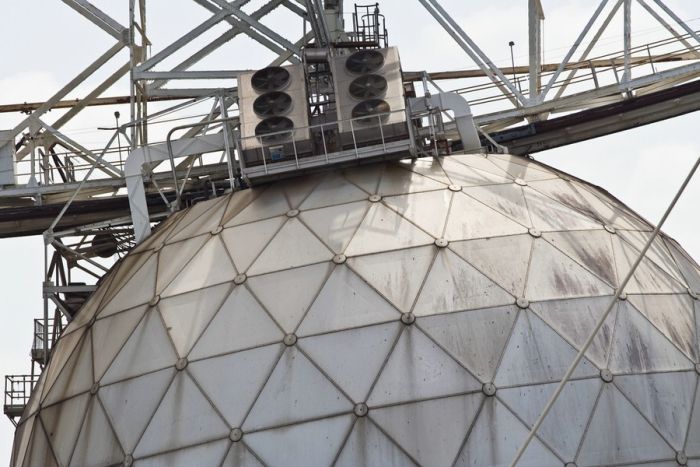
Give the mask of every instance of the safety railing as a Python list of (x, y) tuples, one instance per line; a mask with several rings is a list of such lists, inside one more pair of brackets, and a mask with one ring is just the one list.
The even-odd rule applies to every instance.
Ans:
[(6, 416), (14, 423), (16, 418), (21, 417), (28, 402), (34, 387), (39, 379), (39, 375), (7, 375), (5, 379), (4, 404), (3, 409)]
[(238, 138), (236, 142), (240, 153), (240, 164), (243, 175), (257, 174), (268, 175), (275, 169), (295, 170), (310, 166), (321, 166), (354, 159), (360, 159), (377, 155), (410, 150), (414, 148), (412, 125), (407, 124), (412, 120), (408, 108), (394, 111), (332, 122), (324, 123), (258, 135)]

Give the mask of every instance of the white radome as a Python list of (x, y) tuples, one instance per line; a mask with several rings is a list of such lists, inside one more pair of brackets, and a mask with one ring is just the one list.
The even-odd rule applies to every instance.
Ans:
[[(279, 182), (201, 203), (168, 219), (153, 235), (118, 264), (62, 336), (16, 431), (12, 466), (90, 465), (183, 466), (395, 466), (508, 465), (543, 407), (648, 238), (653, 227), (604, 191), (525, 158), (479, 154), (372, 165)], [(700, 411), (696, 315), (700, 310), (700, 269), (672, 239), (659, 236), (519, 464), (525, 466), (700, 465)]]

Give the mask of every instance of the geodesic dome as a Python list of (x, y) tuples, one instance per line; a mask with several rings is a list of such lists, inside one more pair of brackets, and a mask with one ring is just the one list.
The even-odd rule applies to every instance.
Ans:
[[(118, 263), (61, 338), (16, 431), (14, 466), (84, 465), (367, 466), (508, 465), (563, 374), (653, 230), (645, 221), (601, 190), (529, 160), (513, 156), (473, 154), (372, 165), (279, 182), (205, 202), (172, 216), (145, 242)], [(700, 269), (673, 240), (659, 236), (519, 464), (533, 466), (655, 465), (700, 464), (700, 415), (696, 314), (699, 309)]]

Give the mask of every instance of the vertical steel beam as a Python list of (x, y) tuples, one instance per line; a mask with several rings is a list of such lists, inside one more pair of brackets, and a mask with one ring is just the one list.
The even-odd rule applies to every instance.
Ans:
[(541, 67), (542, 45), (541, 30), (542, 22), (545, 18), (542, 6), (540, 0), (528, 0), (528, 6), (529, 36), (529, 97), (533, 101), (540, 92), (541, 82)]
[(631, 78), (630, 56), (631, 54), (631, 10), (632, 0), (624, 0), (624, 31), (623, 46), (624, 68), (622, 80), (623, 83), (627, 83)]

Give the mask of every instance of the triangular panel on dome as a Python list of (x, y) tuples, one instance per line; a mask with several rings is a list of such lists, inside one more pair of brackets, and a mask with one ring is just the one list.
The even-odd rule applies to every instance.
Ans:
[(543, 238), (567, 255), (602, 279), (614, 288), (618, 283), (610, 234), (603, 230), (587, 230), (583, 231), (549, 232), (543, 233)]
[(166, 297), (231, 281), (236, 276), (237, 272), (222, 241), (220, 236), (212, 236), (197, 253), (194, 257), (162, 292), (162, 296)]
[(230, 443), (227, 439), (224, 439), (192, 447), (169, 452), (162, 454), (139, 459), (134, 463), (139, 467), (181, 467), (204, 466), (216, 466), (220, 465)]
[(413, 325), (405, 328), (384, 367), (373, 388), (367, 403), (371, 407), (453, 395), (481, 390), (482, 384)]
[(251, 294), (245, 286), (235, 286), (193, 348), (188, 358), (191, 360), (205, 358), (281, 341), (284, 335), (279, 328)]
[[(560, 380), (575, 358), (577, 351), (539, 318), (529, 311), (522, 311), (515, 324), (495, 378), (495, 383), (497, 387), (554, 382)], [(576, 377), (596, 376), (599, 372), (590, 361), (584, 358), (579, 364), (572, 376)]]
[(510, 178), (510, 175), (496, 164), (494, 164), (490, 155), (479, 153), (472, 153), (460, 154), (458, 153), (449, 155), (449, 159), (453, 161), (457, 161), (469, 167), (490, 173), (498, 176)]
[(432, 246), (424, 246), (419, 248), (406, 249), (350, 258), (347, 263), (352, 269), (402, 312), (408, 312), (412, 307), (418, 292), (426, 276), (428, 269), (432, 263), (437, 250)]
[(615, 373), (633, 373), (657, 371), (668, 371), (692, 369), (694, 364), (679, 350), (639, 312), (626, 302), (621, 302), (617, 317), (609, 359), (609, 368)]
[(445, 230), (444, 237), (450, 241), (468, 240), (472, 239), (528, 233), (526, 228), (493, 209), (460, 192), (454, 194)]
[(124, 457), (124, 453), (112, 429), (99, 401), (96, 397), (92, 397), (88, 406), (83, 424), (70, 464), (76, 466), (107, 466), (121, 463)]
[(675, 459), (675, 452), (619, 391), (612, 384), (605, 384), (592, 418), (588, 427), (576, 461), (578, 465), (586, 466), (593, 465), (631, 464), (650, 459)]
[(47, 392), (52, 386), (71, 357), (78, 347), (83, 341), (83, 337), (87, 332), (87, 328), (82, 328), (74, 332), (66, 335), (60, 336), (52, 351), (50, 363), (42, 373), (43, 384), (42, 391), (42, 399), (45, 397)]
[(656, 294), (628, 295), (628, 301), (648, 319), (691, 360), (696, 361), (696, 344), (697, 340), (694, 307), (694, 300), (686, 293), (681, 294)]
[[(636, 269), (632, 277), (626, 286), (624, 290), (628, 294), (651, 293), (682, 293), (686, 292), (687, 288), (646, 257), (644, 257)], [(614, 236), (612, 240), (618, 277), (620, 281), (628, 274), (632, 266), (636, 261), (640, 253), (625, 241), (621, 240), (618, 236)]]
[(434, 238), (422, 231), (390, 209), (380, 203), (373, 203), (346, 250), (347, 256), (354, 256), (418, 246), (434, 243)]
[[(41, 424), (37, 416), (32, 415), (25, 420), (20, 421), (15, 430), (10, 462), (10, 467), (20, 466), (24, 465), (25, 458), (28, 459), (31, 453), (28, 449), (34, 431), (37, 426)], [(36, 429), (42, 429), (40, 426)]]
[(390, 437), (420, 465), (428, 465), (436, 467), (451, 466), (476, 415), (484, 397), (482, 393), (477, 393), (399, 405), (370, 410), (369, 417)]
[(32, 467), (36, 466), (45, 467), (59, 467), (59, 464), (55, 457), (48, 440), (44, 429), (41, 423), (37, 421), (34, 425), (34, 430), (32, 434), (31, 444), (24, 461), (23, 467)]
[(231, 444), (230, 448), (221, 466), (222, 467), (265, 467), (252, 452), (246, 447), (244, 443), (237, 442)]
[(543, 300), (611, 295), (615, 292), (610, 286), (542, 239), (538, 239), (534, 242), (524, 297), (531, 301), (539, 301)]
[(113, 359), (124, 344), (144, 315), (148, 308), (148, 305), (142, 305), (135, 308), (99, 319), (95, 322), (91, 328), (93, 342), (98, 344), (93, 346), (93, 366), (94, 380), (98, 382)]
[(110, 365), (100, 384), (107, 384), (161, 369), (174, 364), (177, 358), (169, 337), (158, 312), (154, 310), (149, 310), (141, 321)]
[(518, 156), (509, 154), (489, 154), (488, 159), (491, 163), (505, 171), (514, 178), (519, 178), (529, 182), (530, 181), (553, 179), (559, 178), (557, 174), (549, 169), (537, 163), (522, 156)]
[(97, 284), (97, 289), (90, 294), (87, 300), (81, 307), (61, 333), (64, 336), (86, 326), (98, 313), (102, 304), (104, 297), (108, 292), (112, 292), (112, 284), (114, 276), (119, 267), (119, 263), (115, 263), (112, 267), (112, 272), (107, 274), (98, 280)]
[(170, 384), (175, 370), (173, 367), (111, 385), (100, 387), (98, 396), (125, 451), (131, 453), (134, 449)]
[(163, 299), (158, 303), (157, 307), (161, 314), (167, 330), (180, 357), (186, 356), (220, 307), (231, 290), (231, 284), (225, 283), (219, 285), (200, 289)]
[(330, 173), (317, 185), (313, 191), (304, 201), (299, 208), (302, 210), (306, 210), (348, 203), (367, 199), (368, 194), (350, 182), (340, 175)]
[(390, 208), (396, 211), (403, 217), (407, 219), (431, 235), (436, 238), (442, 237), (453, 193), (446, 189), (433, 191), (388, 197), (384, 199), (384, 203)]
[(650, 422), (673, 447), (677, 451), (682, 451), (685, 440), (698, 379), (695, 371), (689, 372), (678, 372), (637, 375), (623, 375), (615, 377), (615, 385)]
[(343, 253), (363, 219), (369, 207), (369, 202), (365, 201), (358, 202), (305, 211), (300, 214), (300, 218), (325, 244), (329, 248), (335, 253)]
[(67, 465), (72, 454), (85, 416), (85, 412), (90, 398), (89, 392), (51, 406), (43, 408), (40, 413), (40, 417), (46, 430), (46, 433), (58, 461), (60, 465)]
[(285, 223), (272, 240), (258, 257), (249, 269), (249, 275), (257, 275), (280, 270), (288, 269), (329, 260), (333, 257), (333, 253), (305, 226), (296, 218), (291, 218)]
[[(485, 466), (493, 466), (506, 467), (512, 462), (518, 450), (524, 442), (529, 431), (497, 398), (488, 398), (485, 402), (460, 454), (454, 465), (478, 467)], [(560, 460), (537, 438), (533, 438), (517, 465), (525, 467), (560, 467), (565, 463)]]
[(697, 264), (673, 239), (666, 237), (664, 240), (676, 262), (677, 265), (688, 287), (700, 295), (700, 268)]
[(320, 466), (331, 465), (342, 445), (352, 425), (353, 417), (347, 415), (338, 417), (328, 418), (244, 435), (244, 440), (251, 450), (268, 465), (275, 466), (309, 466), (316, 465)]
[(376, 194), (380, 179), (386, 165), (387, 164), (373, 164), (371, 165), (367, 165), (345, 169), (342, 172), (346, 179), (364, 191), (369, 195)]
[(528, 209), (534, 228), (543, 232), (556, 231), (583, 230), (598, 230), (603, 229), (603, 225), (581, 214), (575, 210), (548, 197), (543, 195), (529, 186), (523, 187), (523, 191)]
[[(674, 257), (669, 250), (664, 242), (660, 234), (654, 240), (644, 256), (667, 273), (684, 286), (688, 286), (678, 266)], [(617, 234), (621, 237), (635, 249), (641, 252), (651, 236), (652, 232), (625, 230), (620, 230)]]
[[(537, 432), (538, 437), (543, 440), (565, 460), (570, 461), (574, 459), (601, 389), (602, 381), (599, 377), (590, 379), (578, 380), (568, 382)], [(528, 425), (528, 429), (532, 428), (556, 389), (559, 383), (546, 384), (503, 389), (497, 391), (497, 397), (501, 400)]]
[(380, 196), (388, 196), (442, 189), (446, 188), (446, 184), (405, 169), (401, 166), (396, 164), (387, 164), (381, 178), (377, 192)]
[(630, 212), (626, 207), (615, 202), (605, 196), (597, 187), (594, 194), (587, 184), (575, 180), (568, 182), (561, 179), (531, 182), (530, 186), (535, 190), (544, 195), (599, 223), (610, 225), (617, 229), (644, 230), (654, 230)]
[(133, 271), (125, 285), (113, 296), (104, 298), (104, 305), (98, 315), (98, 317), (103, 317), (147, 303), (153, 298), (156, 292), (155, 288), (157, 267), (158, 266), (157, 255), (151, 255), (145, 263), (138, 270)]
[(414, 312), (417, 316), (427, 316), (436, 314), (497, 306), (514, 303), (514, 298), (504, 290), (454, 253), (447, 249), (441, 249), (438, 253), (415, 305)]
[(700, 456), (700, 385), (696, 388), (694, 401), (684, 448), (684, 452), (689, 456), (696, 457)]
[(301, 320), (318, 294), (333, 268), (333, 263), (319, 263), (313, 265), (266, 274), (249, 278), (247, 284), (260, 302), (286, 333), (293, 333)]
[(274, 186), (281, 188), (288, 201), (291, 208), (294, 209), (298, 209), (318, 185), (322, 179), (322, 177), (315, 175), (302, 175), (286, 180), (276, 182)]
[(279, 216), (273, 218), (241, 225), (225, 229), (221, 234), (222, 239), (233, 260), (236, 269), (241, 272), (246, 271), (286, 221), (287, 216)]
[(396, 320), (401, 316), (394, 307), (347, 267), (343, 265), (336, 266), (301, 323), (298, 330), (299, 336), (305, 336)]
[(199, 236), (180, 242), (163, 246), (158, 253), (158, 267), (156, 285), (156, 293), (161, 293), (170, 283), (184, 268), (189, 267), (188, 263), (200, 250), (205, 243), (210, 239), (210, 234)]
[(489, 238), (450, 243), (450, 249), (488, 277), (495, 283), (515, 296), (521, 298), (524, 294), (524, 287), (529, 263), (533, 240), (530, 234)]
[(296, 423), (305, 420), (351, 412), (353, 405), (298, 349), (291, 347), (284, 352), (266, 383), (243, 425), (243, 432)]
[[(221, 224), (222, 219), (228, 200), (228, 196), (223, 196), (215, 200), (197, 203), (187, 211), (186, 215), (166, 241), (166, 243), (172, 243), (176, 242), (211, 232)], [(200, 208), (201, 214), (194, 217), (190, 217)]]
[(432, 179), (447, 185), (451, 184), (451, 182), (442, 169), (442, 168), (437, 159), (430, 157), (423, 157), (425, 158), (411, 159), (406, 159), (396, 162), (399, 166), (406, 169)]
[(389, 438), (368, 418), (359, 418), (356, 422), (350, 435), (341, 451), (337, 461), (334, 465), (340, 467), (376, 467), (399, 466), (406, 467), (417, 466), (411, 458)]
[(246, 223), (253, 222), (282, 215), (292, 209), (286, 197), (278, 185), (270, 185), (264, 188), (253, 188), (245, 191), (250, 191), (257, 197), (238, 213), (226, 222), (225, 227), (229, 227)]
[(356, 403), (364, 402), (367, 398), (371, 385), (375, 380), (379, 371), (385, 362), (399, 334), (402, 325), (398, 322), (359, 328), (299, 339), (299, 344), (301, 348), (317, 366)]
[(232, 219), (245, 209), (246, 209), (251, 202), (265, 190), (263, 189), (256, 189), (254, 186), (249, 189), (237, 191), (229, 195), (229, 200), (222, 218), (221, 223), (223, 225), (229, 225)]
[(446, 174), (449, 178), (452, 184), (460, 185), (465, 187), (491, 185), (506, 183), (510, 183), (513, 181), (505, 174), (496, 174), (491, 171), (486, 171), (469, 167), (448, 157), (440, 159), (441, 166)]
[(230, 427), (239, 427), (242, 423), (246, 414), (253, 404), (259, 393), (273, 369), (282, 351), (280, 343), (231, 354), (192, 362), (188, 366), (188, 370), (203, 392), (224, 417)]
[(443, 314), (422, 318), (417, 325), (443, 347), (454, 358), (460, 362), (478, 378), (483, 382), (491, 382), (511, 331), (517, 314), (517, 308), (511, 305), (502, 307)]
[[(530, 308), (551, 327), (579, 350), (583, 346), (602, 315), (613, 300), (612, 296), (557, 300), (530, 303)], [(586, 356), (600, 368), (607, 368), (607, 358), (611, 345), (616, 314), (619, 305), (615, 304), (602, 326), (586, 352)]]
[(88, 331), (80, 345), (73, 353), (48, 391), (42, 402), (43, 406), (49, 405), (80, 393), (87, 392), (91, 387), (93, 383), (93, 363), (92, 358), (93, 348), (91, 335)]
[[(128, 282), (132, 279), (132, 277), (140, 271), (145, 263), (149, 260), (155, 259), (156, 255), (153, 251), (148, 251), (137, 253), (131, 252), (117, 262), (108, 273), (111, 281), (108, 288), (105, 289), (103, 299), (100, 308), (104, 308), (121, 289)], [(103, 293), (98, 290), (96, 294)]]
[(532, 225), (526, 202), (523, 193), (523, 187), (514, 183), (505, 183), (507, 184), (493, 185), (482, 187), (469, 187), (462, 190), (466, 195), (497, 211), (512, 220), (525, 227), (531, 227)]
[(182, 371), (177, 373), (134, 451), (134, 457), (141, 457), (205, 442), (226, 436), (231, 429), (216, 411), (189, 376), (187, 372)]

